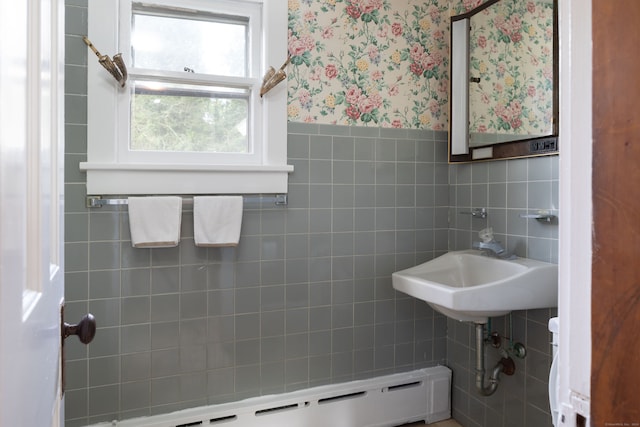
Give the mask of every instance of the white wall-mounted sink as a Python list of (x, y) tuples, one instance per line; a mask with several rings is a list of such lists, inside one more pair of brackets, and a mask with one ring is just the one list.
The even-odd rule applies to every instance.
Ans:
[(524, 258), (507, 260), (489, 257), (476, 250), (464, 250), (451, 252), (419, 265), (392, 274), (392, 284), (395, 289), (427, 302), (436, 310), (456, 320), (486, 323), (489, 317), (502, 316), (514, 310), (544, 308), (557, 306), (557, 265)]

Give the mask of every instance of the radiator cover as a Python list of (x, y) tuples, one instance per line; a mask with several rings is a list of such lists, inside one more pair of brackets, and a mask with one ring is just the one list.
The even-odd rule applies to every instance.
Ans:
[(169, 414), (98, 424), (94, 427), (182, 427), (203, 426), (226, 427), (280, 427), (284, 426), (319, 427), (371, 427), (394, 426), (424, 420), (427, 424), (451, 418), (451, 372), (447, 367), (437, 366), (409, 372), (344, 383), (316, 387), (288, 393), (252, 398), (236, 402), (189, 409)]

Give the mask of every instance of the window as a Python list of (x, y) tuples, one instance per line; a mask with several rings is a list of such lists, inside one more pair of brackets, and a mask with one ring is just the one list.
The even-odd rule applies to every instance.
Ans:
[(286, 85), (282, 85), (261, 98), (259, 94), (263, 74), (270, 65), (278, 65), (285, 60), (287, 29), (286, 2), (279, 0), (156, 0), (141, 2), (126, 0), (92, 0), (89, 4), (89, 38), (103, 54), (122, 53), (129, 75), (124, 89), (91, 57), (88, 63), (88, 160), (80, 165), (87, 173), (87, 194), (286, 193), (288, 173), (293, 170), (286, 162)]

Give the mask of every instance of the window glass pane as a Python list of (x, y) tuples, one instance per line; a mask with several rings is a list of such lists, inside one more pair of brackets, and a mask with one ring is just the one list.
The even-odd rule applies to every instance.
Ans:
[(244, 89), (188, 85), (171, 84), (160, 82), (136, 81), (133, 91), (131, 114), (131, 139), (130, 146), (131, 150), (147, 151), (198, 152), (227, 153), (250, 153), (248, 130), (249, 114), (249, 91)]
[(241, 17), (220, 17), (204, 14), (197, 19), (190, 17), (162, 15), (156, 9), (146, 12), (134, 11), (132, 21), (132, 55), (134, 67), (170, 71), (185, 71), (192, 70), (196, 73), (246, 77), (248, 64), (247, 57), (247, 30), (248, 20)]

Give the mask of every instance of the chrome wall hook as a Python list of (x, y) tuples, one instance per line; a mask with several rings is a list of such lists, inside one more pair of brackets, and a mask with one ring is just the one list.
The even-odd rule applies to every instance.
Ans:
[(89, 39), (85, 36), (83, 36), (84, 43), (95, 53), (98, 58), (98, 62), (117, 80), (121, 87), (125, 86), (128, 75), (126, 67), (121, 53), (115, 54), (112, 60), (108, 55), (102, 55), (95, 47)]

